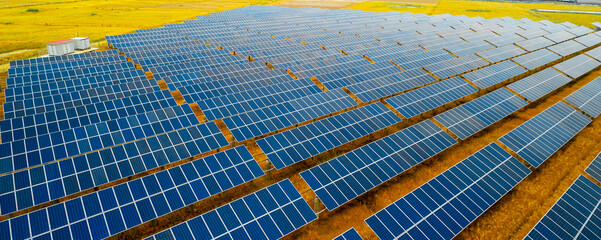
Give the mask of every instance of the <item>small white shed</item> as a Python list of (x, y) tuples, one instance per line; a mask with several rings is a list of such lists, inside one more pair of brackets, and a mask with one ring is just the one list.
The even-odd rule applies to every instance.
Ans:
[(55, 41), (47, 43), (47, 47), (49, 56), (59, 56), (69, 54), (74, 52), (74, 45), (72, 41), (70, 40), (57, 40), (59, 41)]
[(90, 39), (86, 37), (77, 37), (75, 38), (71, 38), (71, 40), (74, 44), (74, 49), (77, 50), (83, 50), (91, 48)]

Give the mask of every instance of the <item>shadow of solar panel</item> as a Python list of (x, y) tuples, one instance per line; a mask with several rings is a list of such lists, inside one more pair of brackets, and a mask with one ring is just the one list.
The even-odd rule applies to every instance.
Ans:
[(527, 104), (527, 102), (503, 88), (498, 90), (494, 91), (476, 99), (444, 112), (434, 117), (435, 119), (460, 138), (464, 139), (505, 117), (521, 108)]
[(507, 86), (510, 89), (514, 91), (524, 97), (530, 101), (534, 101), (542, 97), (566, 84), (571, 81), (570, 77), (569, 77), (558, 71), (552, 68), (548, 68), (520, 80)]
[(322, 164), (300, 173), (303, 178), (324, 204), (327, 209), (331, 211), (340, 206), (396, 176), (429, 158), (441, 152), (458, 142), (428, 119), (427, 120), (371, 143)]
[(573, 93), (564, 99), (567, 102), (578, 108), (594, 118), (595, 118), (601, 114), (601, 78), (600, 76), (583, 87)]
[(214, 122), (196, 125), (143, 139), (85, 154), (17, 172), (10, 173), (1, 177), (2, 183), (7, 185), (0, 194), (0, 211), (3, 215), (53, 200), (107, 183), (191, 157), (225, 146), (229, 144)]
[(165, 239), (183, 240), (190, 239), (278, 239), (316, 219), (316, 215), (294, 187), (290, 181), (286, 179), (206, 213), (168, 229), (149, 238), (154, 240)]
[[(137, 179), (108, 188), (14, 218), (8, 221), (13, 232), (9, 234), (14, 239), (19, 239), (22, 233), (32, 238), (50, 236), (66, 239), (101, 239), (121, 232), (156, 218), (264, 175), (263, 172), (246, 147), (241, 146), (200, 159)], [(30, 219), (29, 223), (20, 219)]]
[(296, 128), (261, 139), (256, 141), (259, 146), (267, 156), (269, 160), (277, 170), (327, 151), (392, 125), (402, 120), (381, 103), (378, 102), (324, 119), (319, 121)]
[(477, 89), (458, 77), (453, 78), (436, 83), (384, 100), (408, 119), (438, 107), (469, 95), (478, 91)]
[(573, 137), (591, 122), (589, 118), (562, 102), (559, 102), (526, 122), (500, 138), (498, 140), (516, 153), (534, 167), (538, 167), (564, 145)]
[(452, 239), (529, 174), (530, 170), (496, 144), (492, 143), (393, 203), (365, 220), (365, 221), (380, 239), (410, 238), (415, 239)]
[(333, 239), (334, 240), (361, 240), (363, 239), (354, 228), (350, 228), (350, 229), (346, 231), (342, 234)]
[(586, 239), (596, 239), (601, 229), (596, 223), (601, 214), (599, 207), (601, 200), (601, 188), (585, 177), (581, 175), (578, 178), (534, 227), (524, 239)]

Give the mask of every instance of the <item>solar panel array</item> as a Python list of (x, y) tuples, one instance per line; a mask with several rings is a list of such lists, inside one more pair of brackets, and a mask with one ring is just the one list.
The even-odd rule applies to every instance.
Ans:
[[(525, 106), (527, 102), (503, 87), (509, 81), (577, 52), (586, 52), (554, 67), (560, 71), (548, 69), (508, 86), (529, 100), (536, 99), (597, 67), (601, 58), (598, 34), (572, 24), (507, 18), (486, 19), (463, 16), (373, 12), (266, 6), (249, 6), (244, 8), (201, 16), (195, 19), (154, 29), (139, 30), (132, 34), (107, 36), (107, 43), (116, 50), (14, 61), (10, 65), (0, 130), (0, 213), (8, 218), (0, 223), (0, 238), (99, 239), (115, 235), (189, 205), (264, 176), (266, 171), (275, 171), (344, 146), (351, 151), (299, 173), (328, 210), (333, 210), (423, 162), (458, 142), (446, 130), (464, 139)], [(229, 238), (236, 239), (278, 239), (318, 218), (287, 179), (154, 235), (150, 239)], [(500, 159), (479, 152), (475, 158), (484, 165), (457, 166), (463, 174), (469, 171), (487, 176), (452, 198), (471, 197), (481, 213), (528, 173), (512, 158)], [(446, 238), (457, 233), (475, 217), (461, 212), (446, 231), (431, 218), (411, 229), (436, 228), (433, 232)], [(595, 111), (595, 86), (593, 82), (566, 99), (587, 113)], [(416, 119), (443, 106), (447, 108), (465, 98), (474, 99), (433, 117), (441, 126), (428, 119)], [(484, 189), (482, 181), (500, 182), (500, 178), (510, 184)], [(342, 239), (361, 239), (355, 230), (351, 229), (338, 237)], [(254, 150), (267, 156), (267, 162), (256, 162)], [(421, 120), (407, 127), (401, 117)], [(507, 154), (495, 145), (482, 150)], [(468, 187), (440, 182), (441, 187)], [(387, 136), (370, 141), (376, 132)], [(368, 139), (371, 143), (360, 146), (350, 146)], [(481, 191), (492, 191), (496, 191), (487, 199)], [(485, 200), (479, 203), (468, 190)], [(434, 192), (420, 190), (425, 194), (435, 198)], [(442, 211), (431, 211), (440, 218)], [(467, 175), (462, 180), (476, 180)]]
[(534, 167), (538, 167), (561, 147), (591, 122), (591, 119), (561, 101), (557, 103), (500, 138), (498, 140), (516, 153)]
[(528, 234), (524, 239), (598, 239), (601, 229), (597, 222), (601, 216), (601, 209), (599, 209), (601, 201), (601, 188), (585, 177), (581, 175), (578, 178)]
[(148, 238), (156, 240), (163, 239), (252, 239), (278, 239), (316, 219), (316, 215), (289, 180), (284, 180), (222, 206)]
[(383, 240), (403, 238), (408, 239), (451, 239), (460, 232), (529, 174), (530, 170), (496, 144), (492, 143), (426, 183), (365, 220), (371, 229)]
[(328, 209), (332, 210), (366, 192), (444, 150), (457, 142), (452, 137), (429, 120), (427, 120), (371, 143), (305, 171), (300, 174)]
[(571, 81), (571, 78), (553, 68), (548, 68), (538, 72), (509, 85), (507, 87), (525, 98), (530, 101), (534, 101), (542, 97), (566, 84)]
[(459, 106), (435, 116), (434, 119), (439, 122), (461, 139), (464, 139), (470, 136), (505, 117), (510, 114), (527, 105), (527, 102), (512, 93), (506, 89), (499, 89), (469, 102)]

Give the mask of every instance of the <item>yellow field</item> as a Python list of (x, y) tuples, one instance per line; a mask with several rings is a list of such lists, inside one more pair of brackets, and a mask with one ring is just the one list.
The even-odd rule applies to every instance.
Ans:
[[(252, 4), (265, 4), (273, 2), (272, 0), (180, 1), (176, 3), (165, 0), (143, 1), (121, 0), (89, 1), (71, 1), (44, 3), (49, 1), (34, 0), (25, 2), (14, 0), (5, 0), (0, 3), (0, 65), (12, 60), (35, 56), (40, 50), (45, 48), (45, 43), (55, 40), (75, 37), (77, 32), (81, 36), (89, 37), (93, 41), (99, 41), (104, 40), (104, 36), (129, 33), (137, 29), (152, 28), (189, 19), (194, 19), (195, 16), (237, 8)], [(19, 50), (30, 50), (16, 54), (2, 54)]]
[(566, 21), (592, 28), (591, 22), (601, 21), (601, 15), (562, 13), (550, 13), (534, 12), (530, 9), (580, 10), (583, 11), (601, 11), (601, 6), (586, 6), (571, 4), (550, 4), (501, 2), (479, 1), (457, 0), (442, 0), (435, 4), (427, 4), (413, 3), (415, 0), (406, 0), (412, 3), (389, 2), (362, 2), (350, 7), (350, 9), (376, 11), (395, 11), (430, 14), (444, 14), (449, 13), (453, 15), (464, 15), (472, 17), (480, 16), (486, 18), (493, 18), (509, 16), (515, 18), (528, 18), (534, 20), (548, 20), (554, 22), (564, 22)]

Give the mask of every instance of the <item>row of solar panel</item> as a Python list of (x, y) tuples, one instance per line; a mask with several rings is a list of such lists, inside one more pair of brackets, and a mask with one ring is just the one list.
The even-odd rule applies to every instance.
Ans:
[[(114, 186), (14, 218), (0, 223), (2, 234), (7, 239), (17, 239), (47, 237), (51, 237), (55, 239), (101, 239), (118, 233), (176, 210), (254, 179), (264, 174), (246, 147), (241, 146), (178, 166), (149, 175), (135, 180)], [(285, 193), (281, 191), (276, 193)]]
[(197, 125), (116, 146), (47, 164), (11, 173), (1, 176), (2, 182), (2, 190), (0, 194), (0, 211), (3, 215), (37, 205), (110, 182), (185, 159), (223, 147), (229, 144), (214, 122), (210, 122), (205, 124)]

